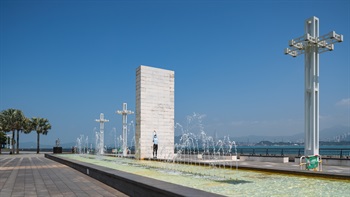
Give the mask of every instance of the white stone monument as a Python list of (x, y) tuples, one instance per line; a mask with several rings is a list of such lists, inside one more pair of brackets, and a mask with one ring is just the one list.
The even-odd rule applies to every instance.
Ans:
[(305, 21), (305, 34), (298, 38), (289, 41), (290, 48), (285, 48), (285, 53), (295, 57), (302, 54), (305, 54), (305, 124), (305, 149), (304, 153), (306, 156), (315, 155), (319, 155), (319, 54), (325, 52), (334, 50), (334, 44), (343, 41), (343, 35), (336, 34), (334, 31), (322, 36), (319, 36), (319, 19), (314, 16)]
[(151, 67), (142, 65), (136, 69), (136, 130), (135, 134), (136, 144), (135, 154), (138, 159), (152, 158), (153, 146), (153, 132), (156, 131), (159, 142), (158, 143), (158, 151), (157, 158), (164, 159), (172, 159), (174, 155), (174, 71)]

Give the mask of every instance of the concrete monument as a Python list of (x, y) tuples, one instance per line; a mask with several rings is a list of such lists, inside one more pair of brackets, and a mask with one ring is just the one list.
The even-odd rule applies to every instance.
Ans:
[(174, 154), (174, 71), (151, 67), (142, 65), (136, 69), (136, 128), (135, 137), (136, 141), (135, 154), (136, 158), (140, 159), (151, 158), (153, 150), (153, 136), (155, 130), (159, 141), (158, 144), (158, 151), (157, 158), (164, 159), (173, 158)]

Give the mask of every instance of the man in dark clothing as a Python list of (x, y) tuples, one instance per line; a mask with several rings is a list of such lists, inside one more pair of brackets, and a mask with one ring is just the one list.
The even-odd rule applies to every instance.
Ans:
[(153, 158), (157, 158), (158, 143), (158, 139), (157, 136), (156, 131), (154, 131), (153, 142)]

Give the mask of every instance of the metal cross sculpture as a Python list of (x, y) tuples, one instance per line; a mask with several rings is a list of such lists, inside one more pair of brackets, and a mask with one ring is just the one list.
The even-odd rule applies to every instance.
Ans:
[(305, 21), (305, 34), (302, 36), (295, 39), (290, 40), (289, 43), (290, 48), (286, 48), (284, 52), (294, 57), (299, 56), (297, 55), (305, 54), (305, 124), (305, 149), (304, 153), (306, 156), (311, 155), (319, 155), (319, 54), (325, 52), (334, 50), (334, 44), (343, 41), (343, 35), (337, 34), (333, 30), (329, 33), (319, 37), (319, 19), (314, 16)]
[(117, 113), (123, 116), (123, 156), (127, 156), (127, 115), (135, 113), (133, 111), (129, 110), (127, 110), (127, 103), (123, 103), (123, 109), (122, 111), (118, 110)]

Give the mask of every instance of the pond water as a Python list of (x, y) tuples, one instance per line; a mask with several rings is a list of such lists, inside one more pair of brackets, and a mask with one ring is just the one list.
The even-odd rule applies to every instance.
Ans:
[(173, 163), (122, 158), (101, 156), (97, 157), (93, 155), (82, 155), (66, 154), (59, 157), (65, 157), (83, 162), (89, 163), (143, 176), (160, 180), (209, 192), (227, 196), (349, 196), (350, 192), (350, 180), (342, 180), (328, 179), (316, 177), (311, 177), (297, 176), (273, 173), (251, 171), (238, 169), (234, 167), (221, 167), (192, 165), (188, 165)]

